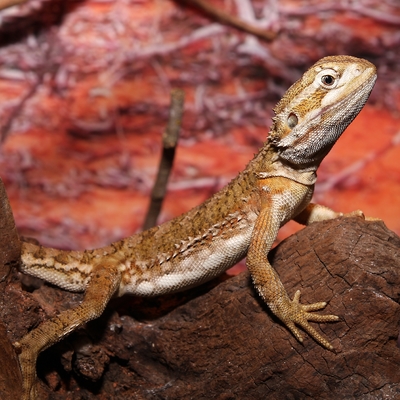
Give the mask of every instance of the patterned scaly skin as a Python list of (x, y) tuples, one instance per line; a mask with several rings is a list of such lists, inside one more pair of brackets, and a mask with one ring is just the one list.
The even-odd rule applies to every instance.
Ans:
[[(278, 276), (268, 261), (267, 256), (281, 226), (292, 219), (304, 224), (344, 215), (319, 205), (310, 203), (316, 179), (316, 171), (320, 163), (346, 128), (361, 110), (368, 98), (376, 79), (376, 68), (368, 61), (348, 56), (334, 56), (321, 59), (314, 65), (290, 88), (274, 110), (276, 115), (267, 141), (247, 167), (231, 183), (198, 207), (168, 222), (100, 249), (88, 251), (64, 251), (23, 243), (20, 271), (42, 278), (62, 288), (73, 291), (85, 291), (84, 299), (78, 307), (64, 312), (40, 325), (15, 344), (19, 357), (23, 378), (23, 400), (36, 400), (36, 361), (38, 354), (84, 323), (100, 316), (111, 297), (132, 294), (142, 296), (154, 296), (183, 290), (200, 284), (217, 276), (247, 255), (247, 264), (257, 291), (275, 315), (281, 319), (299, 341), (303, 340), (297, 325), (306, 331), (325, 348), (332, 349), (332, 345), (312, 327), (308, 321), (336, 321), (338, 317), (331, 315), (318, 315), (310, 312), (326, 307), (325, 301), (303, 306), (299, 303), (300, 291), (296, 292), (293, 301), (289, 298)], [(345, 215), (363, 215), (360, 210)]]

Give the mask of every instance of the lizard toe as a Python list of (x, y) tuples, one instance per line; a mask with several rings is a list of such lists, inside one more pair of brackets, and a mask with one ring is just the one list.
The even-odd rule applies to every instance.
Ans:
[(292, 300), (285, 304), (282, 308), (283, 309), (282, 313), (277, 314), (300, 343), (304, 342), (302, 336), (296, 325), (300, 327), (312, 337), (316, 341), (329, 350), (333, 350), (333, 347), (330, 342), (321, 335), (315, 328), (310, 325), (309, 321), (318, 322), (331, 322), (338, 321), (339, 317), (335, 315), (322, 315), (309, 312), (322, 309), (326, 306), (327, 302), (320, 302), (304, 305), (300, 303), (300, 291), (297, 290)]

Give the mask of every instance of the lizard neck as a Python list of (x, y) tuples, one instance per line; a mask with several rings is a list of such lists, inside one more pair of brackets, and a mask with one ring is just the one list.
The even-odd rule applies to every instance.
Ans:
[(317, 178), (316, 171), (318, 167), (317, 162), (306, 166), (300, 166), (289, 162), (279, 157), (279, 151), (268, 139), (266, 143), (248, 165), (245, 171), (252, 174), (259, 179), (263, 179), (273, 177), (283, 177), (304, 185), (310, 186), (315, 184)]

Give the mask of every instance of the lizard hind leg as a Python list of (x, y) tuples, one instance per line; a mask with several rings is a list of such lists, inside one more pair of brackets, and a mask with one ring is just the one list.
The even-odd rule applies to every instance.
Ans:
[(67, 310), (52, 318), (31, 331), (18, 342), (14, 343), (19, 359), (23, 382), (23, 391), (22, 400), (37, 400), (38, 398), (36, 391), (36, 363), (38, 355), (44, 350), (61, 340), (64, 337), (83, 324), (100, 316), (111, 298), (119, 287), (121, 280), (121, 274), (118, 268), (118, 262), (109, 258), (100, 263), (93, 269), (91, 279), (88, 285), (83, 299), (80, 305), (70, 310)]

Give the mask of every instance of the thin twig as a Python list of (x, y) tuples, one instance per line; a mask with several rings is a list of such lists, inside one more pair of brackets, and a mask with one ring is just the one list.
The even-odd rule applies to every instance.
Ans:
[(263, 29), (255, 26), (237, 17), (227, 13), (213, 6), (207, 2), (203, 0), (178, 0), (182, 3), (185, 3), (193, 6), (201, 10), (224, 24), (232, 26), (240, 30), (254, 35), (264, 40), (268, 41), (272, 41), (276, 37), (276, 33), (272, 31)]
[(184, 99), (184, 94), (183, 90), (177, 89), (171, 90), (171, 99), (170, 112), (168, 124), (163, 136), (163, 151), (159, 166), (157, 177), (152, 191), (150, 204), (148, 210), (143, 227), (144, 230), (148, 229), (156, 225), (157, 220), (165, 196), (167, 183), (173, 163), (176, 147), (179, 137), (180, 130), (183, 111)]
[(43, 74), (38, 74), (37, 79), (31, 86), (11, 112), (6, 121), (0, 129), (0, 144), (4, 143), (8, 136), (12, 127), (14, 121), (20, 114), (27, 101), (36, 93), (38, 88), (43, 80)]
[(345, 2), (343, 3), (334, 1), (330, 3), (322, 3), (304, 6), (303, 7), (291, 6), (279, 6), (279, 12), (286, 16), (294, 16), (315, 15), (322, 12), (327, 12), (331, 11), (336, 12), (351, 12), (359, 14), (359, 15), (373, 19), (377, 21), (393, 25), (400, 25), (400, 17), (393, 13), (378, 10), (366, 5), (360, 4), (360, 2)]

